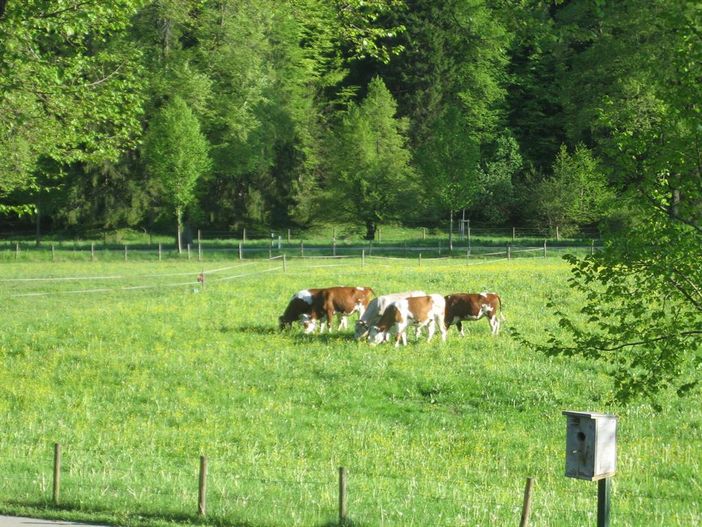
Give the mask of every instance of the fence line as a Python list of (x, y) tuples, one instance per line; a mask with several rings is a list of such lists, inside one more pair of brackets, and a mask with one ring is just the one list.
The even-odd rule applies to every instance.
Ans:
[[(58, 277), (19, 278), (0, 279), (0, 282), (28, 282), (39, 281), (50, 282), (92, 280), (106, 280), (130, 278), (152, 278), (178, 276), (186, 276), (191, 275), (195, 272), (189, 272), (168, 273), (156, 274), (115, 275), (99, 276), (80, 276)], [(231, 269), (254, 264), (255, 262), (248, 262), (246, 263), (229, 266), (211, 270), (202, 271), (203, 274), (212, 274)], [(281, 258), (281, 256), (274, 258)]]
[[(91, 276), (18, 278), (2, 280), (6, 283), (32, 283), (58, 281), (107, 280), (119, 279), (154, 278), (177, 276), (190, 276), (199, 275), (197, 280), (182, 282), (159, 284), (126, 285), (115, 287), (103, 287), (62, 291), (34, 291), (10, 294), (9, 298), (47, 296), (63, 294), (89, 294), (167, 288), (189, 286), (201, 286), (212, 283), (216, 283), (282, 270), (289, 275), (293, 275), (306, 272), (311, 269), (358, 267), (358, 264), (347, 259), (342, 263), (311, 265), (305, 265), (302, 270), (288, 268), (289, 264), (275, 267), (269, 269), (231, 275), (218, 278), (211, 278), (205, 281), (204, 277), (225, 271), (273, 261), (283, 257), (277, 256), (270, 259), (254, 261), (199, 272), (195, 270), (187, 272), (156, 274)], [(423, 259), (425, 265), (434, 262), (457, 267), (468, 267), (503, 262), (509, 260), (507, 257), (484, 259), (479, 261), (463, 258), (438, 257)], [(415, 260), (393, 257), (373, 256), (369, 257), (378, 262), (389, 260), (398, 262), (405, 261), (410, 265), (414, 265)], [(324, 261), (324, 258), (306, 257), (300, 262), (310, 262), (316, 259)], [(376, 263), (372, 265), (390, 268), (395, 266), (387, 264)], [(493, 255), (504, 255), (504, 252), (500, 252)]]
[[(208, 253), (230, 253), (232, 258), (245, 259), (246, 255), (253, 257), (268, 254), (271, 259), (276, 252), (278, 257), (285, 254), (291, 257), (310, 257), (303, 252), (312, 253), (328, 252), (332, 254), (313, 254), (317, 257), (336, 258), (351, 258), (365, 250), (370, 257), (374, 253), (401, 253), (406, 257), (410, 257), (410, 253), (422, 253), (426, 256), (434, 253), (458, 256), (467, 252), (476, 257), (497, 254), (492, 252), (481, 254), (481, 250), (495, 249), (497, 245), (454, 244), (452, 248), (440, 245), (405, 245), (384, 244), (350, 245), (322, 244), (307, 244), (303, 246), (288, 244), (277, 247), (257, 245), (246, 245), (241, 241), (238, 246), (231, 248), (205, 247), (199, 246), (196, 255), (196, 261), (202, 261)], [(122, 259), (121, 255), (124, 254), (124, 260), (128, 261), (127, 254), (149, 255), (155, 260), (161, 261), (161, 251), (155, 248), (139, 249), (124, 245), (129, 251), (107, 250), (108, 260)], [(603, 249), (602, 245), (594, 245), (594, 239), (591, 245), (573, 245), (565, 243), (546, 245), (547, 249), (558, 252), (567, 251), (588, 251), (592, 254)], [(80, 249), (72, 248), (60, 249), (62, 256), (81, 256), (98, 261), (90, 247)], [(28, 247), (21, 251), (13, 251), (14, 257), (5, 257), (3, 261), (21, 261), (21, 255), (48, 253), (44, 248)], [(540, 251), (545, 250), (543, 246), (538, 247), (507, 244), (507, 251), (518, 252)], [(180, 254), (174, 252), (176, 260), (193, 260), (191, 253), (187, 252)], [(56, 261), (55, 254), (59, 253), (52, 248), (51, 253), (52, 257), (51, 261)], [(63, 261), (73, 261), (70, 257)]]
[[(282, 486), (286, 492), (308, 491), (303, 487), (329, 488), (324, 494), (327, 505), (322, 506), (328, 511), (333, 509), (335, 478), (313, 478), (300, 475), (293, 477), (280, 477), (280, 466), (269, 467), (279, 475), (275, 477), (249, 477), (231, 473), (231, 469), (216, 463), (208, 468), (208, 458), (200, 455), (199, 478), (195, 478), (192, 469), (182, 470), (171, 468), (165, 472), (162, 466), (155, 472), (162, 477), (140, 482), (138, 493), (130, 487), (130, 480), (120, 480), (120, 474), (143, 477), (152, 471), (141, 458), (138, 470), (124, 470), (106, 467), (103, 460), (99, 462), (102, 473), (90, 472), (83, 466), (62, 465), (60, 444), (56, 443), (54, 447), (53, 477), (48, 466), (4, 478), (0, 483), (0, 488), (11, 488), (11, 481), (19, 482), (44, 496), (43, 501), (56, 507), (77, 500), (85, 499), (86, 491), (92, 498), (90, 502), (105, 496), (110, 489), (109, 497), (138, 503), (140, 507), (158, 506), (158, 502), (152, 501), (147, 505), (145, 500), (156, 498), (169, 497), (182, 508), (183, 498), (193, 499), (188, 517), (196, 513), (201, 516), (207, 515), (207, 493), (215, 498), (214, 502), (222, 508), (214, 514), (226, 514), (236, 507), (222, 501), (232, 496), (232, 492), (243, 492), (229, 487), (240, 482)], [(349, 517), (360, 517), (368, 515), (368, 503), (380, 505), (382, 514), (383, 504), (393, 500), (400, 500), (400, 504), (393, 506), (397, 513), (403, 514), (401, 507), (408, 505), (407, 499), (422, 498), (428, 507), (430, 502), (452, 503), (461, 510), (490, 507), (490, 513), (507, 515), (516, 519), (522, 510), (522, 526), (529, 525), (528, 516), (523, 512), (531, 508), (542, 520), (550, 515), (562, 513), (578, 515), (591, 499), (582, 494), (571, 497), (568, 502), (537, 500), (537, 507), (533, 507), (531, 493), (533, 478), (527, 478), (527, 492), (521, 497), (521, 487), (513, 485), (485, 485), (484, 481), (466, 485), (466, 478), (449, 478), (442, 480), (426, 477), (386, 475), (360, 469), (348, 471), (347, 467), (339, 467), (338, 492), (339, 525), (343, 525)], [(633, 497), (650, 502), (680, 501), (693, 504), (680, 513), (692, 520), (700, 519), (699, 502), (696, 511), (693, 496), (649, 496), (614, 487), (617, 498)], [(653, 511), (642, 503), (627, 503), (627, 509), (619, 507), (622, 516), (656, 516), (662, 519), (672, 511)], [(67, 458), (73, 463), (86, 457), (73, 452)], [(37, 499), (22, 488), (23, 499), (33, 501)], [(353, 509), (353, 505), (363, 501), (365, 496), (364, 510)], [(401, 484), (390, 486), (377, 483), (379, 479)], [(167, 514), (182, 516), (183, 512), (169, 508)], [(197, 501), (193, 500), (195, 484), (198, 485)], [(215, 480), (208, 491), (207, 478)], [(546, 500), (554, 500), (552, 491), (546, 495)], [(257, 471), (257, 465), (248, 464), (249, 470)], [(355, 499), (348, 501), (349, 487)], [(638, 506), (636, 510), (631, 510), (631, 505)]]
[[(75, 290), (63, 291), (37, 292), (22, 293), (9, 295), (10, 298), (21, 297), (44, 296), (48, 296), (56, 294), (88, 294), (104, 292), (123, 291), (153, 289), (175, 287), (203, 285), (201, 281), (197, 280), (193, 281), (165, 284), (147, 285), (125, 286), (110, 288), (99, 288)], [(266, 273), (282, 269), (282, 265), (265, 270), (229, 276), (210, 280), (210, 282), (221, 282), (243, 277)], [(193, 273), (186, 273), (192, 275), (196, 273), (192, 272)]]

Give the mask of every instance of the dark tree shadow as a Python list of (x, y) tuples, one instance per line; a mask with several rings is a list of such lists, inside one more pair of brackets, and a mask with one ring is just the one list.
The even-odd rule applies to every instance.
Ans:
[[(119, 525), (137, 523), (147, 524), (151, 522), (158, 524), (168, 523), (181, 526), (204, 525), (222, 527), (269, 527), (264, 523), (258, 524), (240, 520), (213, 515), (202, 516), (174, 511), (159, 513), (135, 510), (128, 513), (115, 511), (106, 507), (67, 503), (55, 505), (45, 500), (37, 501), (25, 501), (9, 500), (5, 502), (8, 506), (22, 508), (22, 515), (40, 519), (47, 519), (60, 521), (67, 526), (74, 525), (112, 525), (116, 521)], [(80, 513), (89, 514), (98, 518), (86, 519), (79, 518)]]

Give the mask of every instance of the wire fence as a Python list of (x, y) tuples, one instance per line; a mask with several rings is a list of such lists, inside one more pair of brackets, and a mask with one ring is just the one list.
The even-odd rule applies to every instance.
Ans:
[(503, 244), (477, 245), (466, 241), (449, 245), (440, 241), (430, 244), (389, 243), (341, 244), (334, 242), (327, 244), (301, 242), (294, 244), (280, 242), (261, 244), (240, 241), (228, 247), (219, 244), (213, 245), (201, 240), (194, 246), (188, 245), (181, 251), (172, 248), (168, 249), (161, 243), (150, 246), (124, 244), (121, 248), (98, 246), (93, 243), (67, 246), (54, 244), (38, 246), (19, 242), (0, 244), (0, 261), (8, 262), (41, 261), (63, 262), (70, 261), (201, 261), (261, 259), (285, 256), (289, 258), (346, 258), (382, 256), (400, 258), (458, 258), (477, 259), (493, 257), (543, 257), (567, 254), (592, 254), (603, 249), (603, 245), (594, 239), (588, 244), (568, 244), (550, 243), (545, 239), (541, 245), (516, 245), (510, 242)]
[[(295, 468), (262, 462), (254, 465), (228, 457), (220, 459), (200, 456), (171, 455), (167, 452), (121, 455), (118, 451), (54, 446), (43, 444), (27, 444), (28, 450), (20, 453), (21, 445), (7, 443), (0, 445), (0, 453), (12, 449), (11, 463), (5, 455), (2, 465), (4, 476), (0, 481), (0, 502), (68, 508), (78, 506), (85, 511), (98, 510), (139, 515), (150, 514), (174, 521), (199, 522), (206, 516), (237, 523), (245, 520), (251, 524), (335, 525), (350, 521), (365, 525), (530, 525), (526, 505), (536, 525), (584, 525), (594, 518), (596, 507), (593, 490), (584, 481), (564, 486), (553, 474), (542, 473), (536, 478), (535, 491), (527, 496), (523, 478), (510, 479), (481, 475), (471, 476), (467, 467), (441, 478), (420, 474), (387, 474), (362, 467), (299, 466)], [(702, 520), (702, 505), (694, 492), (665, 494), (660, 485), (649, 492), (642, 492), (615, 478), (612, 495), (613, 517), (617, 525), (699, 525)]]
[[(535, 258), (542, 259), (547, 256), (561, 255), (561, 251), (542, 248), (515, 250), (510, 250), (453, 256), (424, 255), (420, 253), (411, 257), (378, 255), (367, 255), (362, 248), (360, 255), (294, 255), (289, 257), (286, 253), (268, 257), (228, 259), (229, 261), (213, 260), (202, 258), (197, 261), (173, 260), (179, 266), (190, 267), (190, 270), (176, 271), (170, 266), (158, 273), (159, 263), (154, 263), (153, 271), (131, 273), (122, 271), (110, 273), (64, 274), (68, 269), (64, 266), (57, 266), (58, 273), (47, 276), (30, 276), (22, 275), (0, 278), (0, 295), (10, 298), (33, 297), (42, 297), (58, 295), (82, 295), (166, 290), (181, 288), (196, 292), (235, 280), (259, 277), (273, 273), (280, 273), (290, 276), (309, 273), (314, 270), (335, 269), (362, 270), (366, 265), (385, 268), (412, 267), (429, 267), (439, 272), (492, 264), (505, 265), (520, 258)], [(583, 248), (583, 254), (592, 254), (597, 248)], [(72, 262), (76, 260), (62, 260), (59, 262)]]

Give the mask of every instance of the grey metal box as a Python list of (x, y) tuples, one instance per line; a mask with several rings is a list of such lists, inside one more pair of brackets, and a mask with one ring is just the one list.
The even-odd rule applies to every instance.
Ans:
[(566, 476), (580, 479), (597, 480), (612, 476), (616, 471), (616, 435), (617, 417), (613, 415), (587, 412), (563, 411), (567, 419), (566, 442)]

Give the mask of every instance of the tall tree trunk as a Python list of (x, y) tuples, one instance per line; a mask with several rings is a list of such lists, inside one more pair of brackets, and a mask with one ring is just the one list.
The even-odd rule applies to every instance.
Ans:
[(183, 217), (183, 213), (181, 208), (176, 208), (177, 224), (177, 241), (178, 253), (182, 255), (182, 231)]
[(41, 240), (41, 217), (39, 201), (37, 198), (37, 201), (35, 211), (35, 243), (37, 247), (40, 246)]

